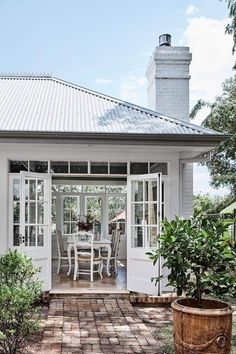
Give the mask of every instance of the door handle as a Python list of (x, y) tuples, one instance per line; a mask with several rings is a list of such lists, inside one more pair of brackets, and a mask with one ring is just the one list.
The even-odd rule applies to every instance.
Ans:
[(24, 236), (21, 234), (19, 234), (19, 245), (23, 244), (24, 242), (25, 244), (25, 236)]

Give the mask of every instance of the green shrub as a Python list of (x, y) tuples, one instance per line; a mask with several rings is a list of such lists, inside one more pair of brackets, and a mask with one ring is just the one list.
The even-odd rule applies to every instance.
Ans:
[(42, 290), (42, 282), (36, 279), (35, 274), (39, 271), (33, 265), (31, 259), (24, 255), (16, 251), (10, 251), (0, 258), (0, 354), (11, 354), (24, 353), (24, 349), (28, 341), (32, 340), (33, 336), (39, 329), (39, 323), (35, 303), (40, 297)]
[[(200, 307), (202, 306), (202, 296), (207, 295), (216, 296), (220, 298), (224, 298), (228, 296), (236, 297), (236, 279), (235, 275), (236, 265), (236, 254), (231, 245), (230, 237), (225, 233), (227, 226), (220, 220), (211, 220), (198, 216), (189, 220), (185, 220), (178, 217), (171, 221), (164, 219), (162, 227), (162, 234), (160, 238), (160, 248), (151, 252), (147, 253), (155, 265), (160, 256), (164, 258), (164, 262), (163, 267), (169, 268), (168, 284), (176, 290), (178, 296), (185, 294), (197, 300)], [(157, 283), (162, 277), (152, 279)]]

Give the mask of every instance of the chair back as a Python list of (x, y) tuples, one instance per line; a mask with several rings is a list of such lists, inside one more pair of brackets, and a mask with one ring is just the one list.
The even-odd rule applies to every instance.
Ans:
[(57, 247), (58, 252), (58, 256), (62, 256), (64, 252), (64, 248), (62, 236), (62, 233), (60, 229), (57, 229), (56, 231)]
[(94, 240), (94, 236), (92, 233), (88, 233), (82, 232), (84, 233), (79, 233), (74, 236), (74, 242), (75, 256), (82, 255), (82, 256), (85, 255), (87, 256), (90, 255), (92, 259), (94, 256), (94, 248), (93, 244)]
[(112, 251), (112, 256), (116, 257), (118, 256), (120, 243), (121, 231), (116, 229), (112, 231), (111, 245)]

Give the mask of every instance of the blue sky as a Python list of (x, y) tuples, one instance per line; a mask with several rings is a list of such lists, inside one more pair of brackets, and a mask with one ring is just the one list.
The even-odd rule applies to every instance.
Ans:
[[(231, 69), (233, 61), (231, 53), (232, 39), (224, 34), (228, 11), (224, 1), (212, 0), (187, 1), (183, 0), (82, 0), (0, 0), (0, 14), (1, 72), (31, 72), (36, 73), (49, 72), (58, 77), (141, 105), (146, 105), (146, 87), (145, 70), (149, 58), (158, 42), (158, 36), (162, 33), (171, 33), (173, 45), (190, 45), (193, 55), (191, 87), (191, 106), (199, 98), (212, 99), (221, 91), (221, 82), (232, 73)], [(205, 184), (201, 191), (206, 192), (208, 187), (208, 182), (203, 178)], [(203, 113), (195, 120), (199, 124), (203, 117)], [(201, 174), (196, 175), (199, 180), (205, 172), (201, 170)]]

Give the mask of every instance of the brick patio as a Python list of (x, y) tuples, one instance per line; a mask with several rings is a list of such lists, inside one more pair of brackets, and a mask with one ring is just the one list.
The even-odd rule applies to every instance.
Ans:
[(158, 353), (158, 344), (151, 333), (161, 324), (170, 320), (171, 314), (169, 308), (149, 307), (133, 307), (128, 299), (88, 299), (64, 298), (51, 300), (47, 317), (42, 322), (43, 330), (42, 343), (41, 348), (30, 353), (50, 354), (65, 353), (70, 354), (81, 353), (86, 354), (93, 353), (105, 353), (109, 354), (118, 353)]

